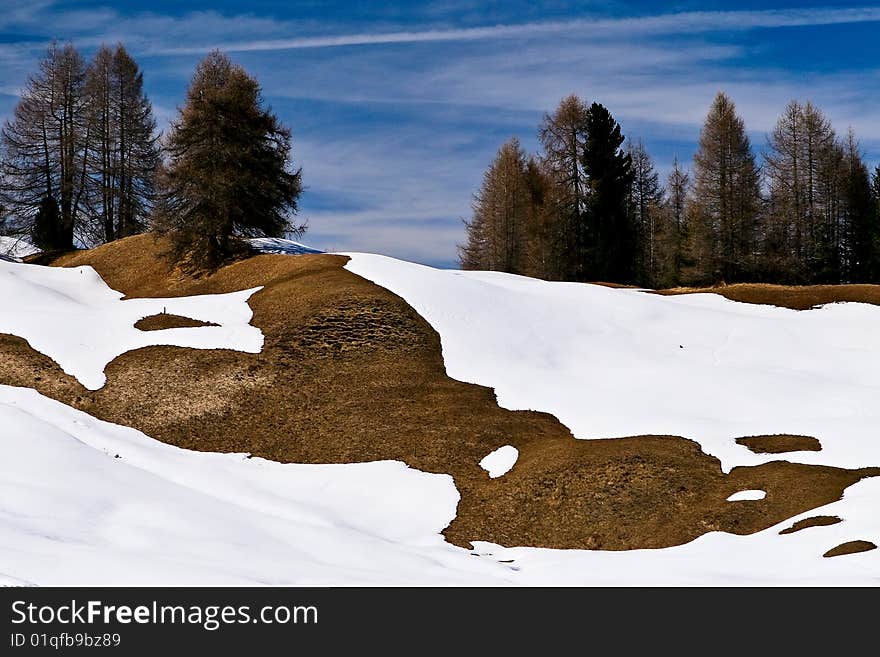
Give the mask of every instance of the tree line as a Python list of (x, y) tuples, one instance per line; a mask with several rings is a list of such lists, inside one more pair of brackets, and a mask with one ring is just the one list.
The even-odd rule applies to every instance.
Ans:
[(264, 104), (258, 82), (221, 52), (212, 52), (199, 64), (189, 86), (185, 103), (165, 134), (159, 134), (151, 103), (143, 88), (143, 72), (123, 45), (100, 47), (88, 64), (73, 44), (52, 44), (23, 88), (20, 99), (0, 135), (0, 233), (28, 238), (43, 251), (68, 250), (78, 246), (90, 247), (153, 229), (168, 236), (173, 247), (170, 252), (175, 261), (196, 269), (214, 267), (247, 248), (241, 238), (302, 233), (304, 226), (291, 224), (302, 189), (301, 171), (291, 166), (291, 133)]
[(642, 140), (627, 139), (608, 109), (597, 102), (589, 105), (575, 95), (564, 98), (553, 113), (545, 115), (538, 131), (540, 152), (529, 156), (515, 137), (502, 146), (483, 177), (458, 255), (463, 269), (497, 270), (554, 280), (601, 281), (656, 287), (755, 281), (796, 284), (880, 281), (880, 166), (870, 173), (853, 131), (840, 138), (823, 112), (811, 103), (790, 102), (768, 138), (763, 164), (758, 163), (744, 125), (731, 99), (722, 92), (715, 97), (704, 123), (690, 171), (676, 159), (664, 185)]

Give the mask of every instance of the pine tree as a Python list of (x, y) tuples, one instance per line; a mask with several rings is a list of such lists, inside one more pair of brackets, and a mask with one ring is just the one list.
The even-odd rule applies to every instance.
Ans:
[(50, 196), (45, 196), (42, 201), (35, 216), (31, 232), (32, 243), (44, 249), (50, 249), (55, 245), (61, 243), (64, 237), (59, 235), (62, 225), (57, 201)]
[(826, 278), (825, 272), (837, 269), (832, 262), (836, 248), (829, 242), (834, 236), (833, 214), (835, 187), (829, 177), (836, 177), (840, 155), (831, 124), (821, 111), (809, 102), (802, 105), (792, 100), (785, 109), (768, 141), (769, 151), (766, 157), (766, 169), (770, 187), (769, 210), (769, 224), (765, 237), (765, 264), (778, 273), (774, 276), (785, 282), (807, 283)]
[(842, 227), (841, 248), (840, 282), (871, 282), (876, 275), (878, 232), (876, 210), (872, 192), (871, 178), (854, 134), (850, 129), (845, 144), (845, 164), (843, 188), (844, 219)]
[(583, 168), (589, 184), (586, 241), (580, 235), (576, 255), (575, 281), (599, 280), (631, 284), (635, 279), (636, 251), (636, 235), (627, 206), (633, 175), (631, 157), (620, 148), (625, 139), (620, 126), (607, 109), (601, 104), (593, 103), (588, 110), (586, 124), (587, 140), (582, 159)]
[(542, 149), (541, 161), (543, 168), (551, 178), (554, 189), (551, 199), (555, 205), (553, 225), (546, 226), (547, 234), (546, 238), (552, 243), (561, 279), (575, 279), (586, 258), (587, 246), (592, 240), (586, 218), (588, 183), (583, 164), (587, 138), (587, 120), (588, 108), (582, 100), (573, 94), (562, 100), (552, 115), (545, 115), (538, 134)]
[(669, 287), (681, 285), (682, 281), (682, 273), (685, 267), (685, 246), (687, 242), (687, 210), (690, 185), (690, 176), (681, 166), (679, 160), (675, 156), (672, 168), (667, 178), (664, 208), (666, 216), (662, 253), (664, 277), (661, 285)]
[(836, 220), (835, 216), (839, 193), (838, 180), (843, 160), (843, 153), (830, 122), (821, 111), (808, 101), (803, 107), (803, 132), (805, 140), (804, 162), (806, 194), (806, 247), (800, 259), (802, 269), (806, 269), (805, 281), (836, 281), (836, 274), (822, 274), (839, 269), (835, 263), (837, 247), (833, 244)]
[(880, 165), (877, 165), (874, 170), (872, 176), (872, 187), (873, 195), (874, 199), (877, 204), (878, 213), (880, 213)]
[(721, 91), (714, 100), (701, 132), (698, 150), (694, 158), (694, 192), (689, 221), (692, 229), (691, 234), (692, 278), (698, 283), (745, 280), (753, 273), (757, 227), (761, 202), (759, 173), (743, 121), (736, 113), (735, 104)]
[(807, 178), (810, 167), (806, 162), (809, 150), (805, 134), (805, 119), (802, 106), (796, 101), (791, 101), (785, 108), (768, 140), (769, 151), (765, 159), (770, 192), (770, 211), (771, 225), (765, 237), (765, 266), (772, 267), (780, 272), (786, 271), (796, 277), (798, 269), (802, 279), (805, 266), (805, 239), (810, 220), (810, 211), (807, 199), (809, 186)]
[[(69, 249), (73, 247), (75, 234), (80, 226), (92, 126), (86, 104), (85, 85), (86, 67), (80, 55), (72, 45), (59, 46), (53, 42), (39, 66), (38, 72), (30, 77), (10, 120), (6, 122), (2, 132), (3, 156), (3, 201), (15, 215), (19, 231), (32, 231), (40, 247), (46, 249)], [(50, 229), (44, 223), (50, 220), (59, 222), (55, 229)], [(45, 199), (53, 199), (58, 213), (50, 212), (51, 203)], [(41, 225), (37, 231), (32, 230), (39, 213)]]
[(114, 86), (112, 82), (113, 55), (111, 50), (105, 46), (101, 46), (96, 53), (87, 73), (86, 84), (95, 137), (93, 141), (95, 173), (90, 180), (90, 192), (87, 196), (92, 214), (101, 223), (97, 226), (92, 226), (93, 240), (113, 241), (116, 234), (114, 180), (115, 120), (111, 98)]
[(661, 265), (661, 236), (664, 231), (662, 210), (663, 194), (659, 181), (659, 175), (655, 169), (653, 161), (641, 139), (627, 144), (627, 153), (632, 163), (633, 179), (629, 203), (632, 220), (636, 233), (637, 247), (636, 279), (639, 283), (656, 286), (660, 277)]
[(98, 50), (88, 72), (86, 87), (95, 128), (94, 150), (89, 199), (95, 241), (108, 241), (143, 231), (152, 206), (154, 178), (159, 156), (155, 123), (150, 102), (143, 91), (143, 76), (136, 63), (120, 43), (112, 50), (104, 46)]
[(195, 269), (216, 267), (244, 247), (238, 238), (254, 236), (280, 236), (286, 233), (301, 233), (305, 226), (291, 226), (290, 215), (295, 214), (302, 187), (300, 170), (290, 171), (291, 134), (263, 104), (259, 84), (240, 66), (233, 64), (226, 55), (214, 50), (199, 64), (188, 91), (186, 104), (173, 124), (166, 148), (170, 160), (159, 170), (160, 193), (156, 209), (156, 226), (160, 233), (169, 235), (173, 243), (172, 257)]
[(527, 162), (525, 174), (530, 196), (529, 212), (526, 230), (527, 237), (526, 260), (526, 273), (531, 276), (548, 280), (561, 280), (564, 276), (561, 266), (564, 261), (559, 251), (561, 246), (557, 230), (558, 224), (555, 212), (559, 204), (555, 200), (555, 192), (552, 176), (548, 173), (540, 160), (530, 156)]
[(474, 210), (471, 220), (463, 220), (466, 236), (465, 242), (457, 246), (460, 268), (464, 270), (483, 270), (487, 268), (485, 264), (488, 259), (486, 255), (488, 250), (484, 220), (484, 215)]
[(880, 164), (873, 171), (871, 182), (871, 189), (874, 229), (873, 259), (871, 268), (871, 282), (880, 283)]
[(485, 174), (481, 188), (475, 197), (472, 220), (467, 224), (468, 240), (460, 249), (461, 264), (463, 268), (503, 271), (511, 273), (524, 273), (526, 266), (525, 250), (527, 242), (526, 237), (532, 197), (526, 174), (527, 165), (525, 155), (517, 139), (513, 138), (502, 146)]

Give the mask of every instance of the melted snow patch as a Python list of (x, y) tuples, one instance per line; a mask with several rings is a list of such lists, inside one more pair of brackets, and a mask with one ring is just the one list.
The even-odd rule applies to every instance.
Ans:
[(763, 500), (766, 496), (766, 492), (762, 490), (744, 490), (733, 494), (726, 500), (730, 502), (747, 501), (754, 501)]
[[(107, 364), (125, 352), (153, 345), (179, 346), (200, 349), (228, 349), (259, 354), (263, 343), (263, 332), (249, 324), (253, 313), (246, 302), (260, 287), (233, 293), (173, 298), (151, 298), (122, 300), (123, 294), (110, 288), (92, 267), (56, 268), (0, 261), (0, 297), (4, 310), (0, 314), (0, 332), (18, 336), (24, 339), (36, 350), (51, 358), (68, 374), (75, 377), (89, 390), (100, 389), (106, 381), (104, 370)], [(146, 332), (135, 329), (134, 324), (142, 318), (164, 312), (219, 325), (210, 327), (178, 328)]]
[(518, 458), (519, 453), (517, 449), (510, 445), (506, 445), (495, 450), (482, 459), (479, 464), (483, 469), (489, 473), (490, 478), (497, 478), (504, 475), (512, 469)]

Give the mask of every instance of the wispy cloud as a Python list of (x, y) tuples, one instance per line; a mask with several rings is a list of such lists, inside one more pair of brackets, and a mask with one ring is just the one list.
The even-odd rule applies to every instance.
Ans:
[(617, 35), (704, 33), (716, 31), (739, 31), (763, 28), (778, 28), (860, 23), (880, 21), (880, 7), (865, 8), (692, 12), (682, 12), (631, 18), (607, 19), (578, 19), (566, 21), (535, 22), (454, 29), (370, 33), (216, 42), (200, 45), (161, 47), (152, 50), (154, 54), (176, 55), (201, 53), (207, 49), (218, 48), (231, 52), (267, 51), (457, 41), (480, 41), (489, 39), (538, 38), (560, 33), (585, 32), (593, 39), (604, 40)]

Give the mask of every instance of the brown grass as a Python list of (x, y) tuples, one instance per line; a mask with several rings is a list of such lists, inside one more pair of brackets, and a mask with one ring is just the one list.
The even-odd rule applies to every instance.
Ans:
[(859, 540), (842, 543), (823, 554), (824, 557), (833, 557), (864, 552), (877, 549), (877, 545), (869, 541)]
[(814, 437), (786, 434), (776, 434), (774, 435), (766, 435), (745, 437), (736, 439), (737, 443), (746, 447), (754, 453), (770, 453), (774, 454), (798, 451), (821, 451), (822, 447), (820, 441)]
[(805, 529), (813, 527), (828, 526), (840, 523), (842, 519), (836, 516), (814, 516), (796, 522), (789, 527), (779, 532), (782, 535), (790, 534)]
[[(445, 373), (438, 335), (412, 308), (395, 295), (343, 269), (345, 257), (329, 255), (260, 255), (228, 266), (209, 276), (193, 279), (171, 270), (156, 255), (163, 247), (150, 236), (136, 236), (90, 251), (63, 255), (58, 265), (93, 265), (110, 286), (132, 297), (215, 293), (265, 286), (250, 299), (255, 324), (266, 334), (261, 354), (152, 347), (124, 354), (107, 366), (107, 386), (91, 393), (19, 338), (0, 336), (0, 382), (30, 387), (105, 420), (135, 427), (160, 440), (190, 449), (244, 452), (282, 462), (333, 463), (397, 459), (426, 472), (451, 473), (461, 494), (458, 516), (445, 533), (449, 540), (463, 546), (474, 540), (560, 548), (627, 549), (679, 545), (711, 530), (749, 534), (840, 498), (844, 489), (864, 476), (879, 476), (880, 469), (855, 471), (779, 462), (722, 473), (718, 460), (703, 453), (697, 443), (679, 437), (647, 436), (608, 440), (575, 441), (566, 427), (550, 414), (501, 410), (491, 389), (452, 380)], [(507, 443), (519, 448), (520, 458), (510, 473), (493, 480), (477, 465), (485, 455)], [(745, 487), (766, 490), (766, 499), (748, 505), (727, 503), (727, 496)]]
[(655, 293), (663, 295), (672, 295), (706, 293), (718, 294), (731, 300), (748, 303), (783, 307), (798, 310), (808, 310), (824, 304), (840, 302), (856, 302), (880, 305), (880, 285), (861, 284), (839, 285), (790, 286), (751, 283), (747, 284), (735, 284), (706, 288), (693, 288), (683, 287), (657, 291)]
[(160, 330), (175, 328), (218, 326), (217, 324), (166, 313), (161, 313), (145, 317), (139, 320), (134, 324), (135, 328), (145, 331)]

